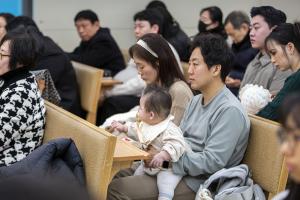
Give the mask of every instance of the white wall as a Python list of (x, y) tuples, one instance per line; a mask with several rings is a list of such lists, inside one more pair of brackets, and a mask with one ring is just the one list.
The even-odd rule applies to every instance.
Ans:
[[(73, 50), (79, 43), (79, 37), (78, 37), (74, 26), (73, 19), (77, 12), (84, 9), (92, 9), (97, 13), (102, 26), (110, 28), (113, 35), (121, 48), (129, 48), (135, 41), (133, 33), (133, 15), (137, 12), (144, 9), (147, 4), (150, 0), (33, 0), (33, 17), (44, 34), (53, 38), (61, 47), (67, 51)], [(200, 10), (205, 7), (215, 5), (219, 6), (222, 10), (225, 17), (230, 12), (234, 10), (242, 10), (248, 13), (252, 6), (271, 5), (282, 10), (287, 14), (289, 23), (297, 19), (300, 20), (300, 14), (299, 10), (300, 6), (300, 0), (228, 0), (164, 0), (169, 10), (173, 16), (180, 24), (186, 33), (191, 36), (197, 32), (197, 22)]]

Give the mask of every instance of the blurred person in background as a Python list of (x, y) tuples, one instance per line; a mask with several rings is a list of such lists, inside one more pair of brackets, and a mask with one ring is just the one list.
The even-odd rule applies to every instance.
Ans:
[(161, 27), (160, 34), (175, 48), (179, 55), (181, 61), (188, 62), (190, 55), (189, 49), (190, 47), (190, 40), (186, 33), (182, 30), (178, 22), (174, 19), (164, 3), (160, 1), (156, 0), (154, 0), (149, 3), (146, 7), (146, 9), (156, 9), (162, 14), (163, 18), (163, 22)]
[(91, 10), (82, 10), (75, 15), (74, 21), (78, 34), (81, 39), (79, 46), (74, 49), (72, 53), (68, 53), (69, 58), (72, 60), (92, 66), (98, 68), (105, 69), (104, 76), (113, 76), (120, 71), (125, 68), (125, 63), (119, 47), (110, 32), (108, 28), (101, 27), (97, 14)]
[(229, 89), (237, 96), (241, 82), (243, 78), (245, 71), (249, 63), (255, 56), (259, 50), (252, 48), (249, 35), (250, 29), (250, 20), (246, 13), (239, 11), (232, 11), (226, 18), (224, 23), (225, 27), (226, 34), (230, 37), (233, 42), (231, 49), (235, 56), (231, 71), (226, 79), (226, 84)]
[(200, 14), (198, 24), (198, 33), (196, 36), (200, 34), (206, 33), (210, 33), (217, 34), (221, 36), (225, 39), (227, 39), (227, 35), (224, 29), (223, 22), (223, 14), (220, 8), (216, 6), (210, 6), (212, 7), (207, 7), (202, 9), (200, 12)]
[(3, 38), (6, 33), (6, 26), (14, 17), (15, 16), (9, 13), (0, 13), (0, 41)]

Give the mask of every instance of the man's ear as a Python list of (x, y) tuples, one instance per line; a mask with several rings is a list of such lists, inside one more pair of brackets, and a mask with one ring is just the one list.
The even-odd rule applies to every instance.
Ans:
[(159, 31), (159, 26), (157, 24), (153, 24), (151, 28), (153, 32), (158, 33), (159, 33), (160, 29)]
[(275, 26), (271, 27), (271, 33), (277, 26), (278, 25), (273, 25)]
[(100, 21), (96, 21), (92, 24), (95, 26), (101, 27), (100, 26)]
[(222, 66), (220, 64), (216, 64), (218, 65), (215, 65), (211, 68), (213, 76), (219, 76), (221, 74), (221, 70)]

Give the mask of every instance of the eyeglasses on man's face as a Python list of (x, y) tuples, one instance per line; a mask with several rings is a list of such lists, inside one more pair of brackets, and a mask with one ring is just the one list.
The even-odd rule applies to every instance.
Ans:
[(0, 60), (1, 60), (5, 57), (10, 57), (10, 55), (3, 53), (0, 52)]
[(299, 128), (290, 129), (286, 128), (282, 128), (278, 129), (277, 133), (280, 144), (287, 143), (290, 148), (293, 149), (294, 149), (298, 141), (299, 142), (300, 140), (300, 135), (296, 135), (298, 134), (296, 133), (300, 134), (300, 132)]

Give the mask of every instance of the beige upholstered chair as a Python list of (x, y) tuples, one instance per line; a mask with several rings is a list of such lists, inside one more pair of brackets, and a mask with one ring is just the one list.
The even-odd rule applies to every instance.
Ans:
[(103, 70), (93, 67), (80, 63), (72, 61), (73, 66), (75, 70), (76, 76), (80, 91), (81, 105), (83, 109), (88, 112), (87, 113), (86, 120), (93, 124), (97, 123), (96, 122), (98, 103), (100, 97), (101, 83), (103, 76)]
[(92, 194), (98, 199), (106, 200), (106, 194), (111, 172), (116, 141), (116, 137), (76, 116), (46, 101), (46, 128), (43, 143), (56, 138), (72, 138), (76, 145), (79, 151), (84, 163), (87, 187)]
[(252, 173), (252, 177), (255, 183), (258, 183), (263, 189), (267, 195), (267, 199), (271, 199), (277, 193), (284, 190), (286, 185), (288, 174), (287, 168), (284, 163), (284, 158), (279, 152), (279, 144), (277, 140), (276, 132), (280, 126), (278, 123), (256, 116), (250, 115), (251, 124), (251, 128), (249, 141), (246, 153), (243, 162), (248, 165)]
[(121, 49), (121, 52), (123, 56), (125, 63), (126, 65), (129, 61), (130, 59), (129, 51), (128, 50), (130, 49)]

